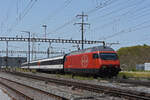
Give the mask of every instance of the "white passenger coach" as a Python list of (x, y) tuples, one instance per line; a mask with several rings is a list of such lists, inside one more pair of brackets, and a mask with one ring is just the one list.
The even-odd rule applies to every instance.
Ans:
[(22, 68), (27, 69), (27, 68), (32, 69), (41, 70), (45, 71), (43, 70), (47, 71), (51, 71), (52, 69), (52, 71), (57, 70), (63, 70), (63, 62), (64, 56), (59, 56), (55, 57), (43, 59), (40, 59), (35, 61), (31, 61), (30, 63), (27, 62), (22, 64)]

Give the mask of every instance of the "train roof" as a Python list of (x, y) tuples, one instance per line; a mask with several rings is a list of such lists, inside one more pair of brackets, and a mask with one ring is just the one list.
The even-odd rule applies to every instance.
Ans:
[(106, 46), (97, 46), (88, 48), (82, 50), (74, 51), (68, 54), (69, 55), (73, 55), (78, 54), (91, 52), (98, 51), (113, 51), (115, 50), (110, 47)]
[[(56, 56), (49, 58), (40, 59), (32, 61), (29, 63), (34, 63), (39, 62), (52, 60), (61, 59), (63, 59), (64, 55), (59, 55), (61, 56)], [(27, 64), (29, 62), (26, 62), (22, 64)]]

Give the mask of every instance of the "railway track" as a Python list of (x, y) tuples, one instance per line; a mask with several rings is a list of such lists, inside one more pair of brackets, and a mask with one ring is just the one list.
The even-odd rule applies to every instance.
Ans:
[(8, 72), (11, 74), (18, 75), (24, 77), (26, 77), (39, 80), (47, 82), (51, 82), (56, 84), (68, 86), (72, 86), (74, 88), (79, 88), (81, 89), (90, 91), (98, 93), (104, 93), (112, 96), (123, 97), (128, 99), (143, 100), (150, 100), (150, 94), (148, 93), (135, 91), (127, 90), (116, 88), (109, 87), (105, 86), (95, 85), (93, 84), (83, 83), (72, 81), (61, 79), (49, 78), (41, 76), (39, 76), (31, 74), (30, 75), (28, 74), (17, 72)]
[[(6, 87), (11, 90), (13, 91), (26, 100), (33, 100), (35, 99), (31, 97), (27, 95), (26, 95), (20, 91), (16, 89), (13, 88), (2, 81), (0, 81), (0, 84), (4, 86), (5, 87)], [(2, 78), (0, 78), (1, 80), (5, 80)], [(15, 99), (14, 97), (13, 99)]]
[(0, 77), (0, 84), (1, 84), (6, 87), (17, 93), (17, 94), (21, 96), (22, 99), (18, 98), (20, 99), (15, 99), (18, 100), (68, 100), (68, 99), (58, 96), (55, 95), (50, 93), (37, 88), (35, 88), (31, 86), (26, 85), (18, 82), (14, 81), (4, 78)]
[(109, 79), (108, 81), (112, 82), (116, 81), (115, 82), (123, 83), (127, 83), (132, 84), (138, 86), (145, 86), (150, 87), (150, 82), (146, 81), (135, 80), (127, 79), (111, 79), (113, 80)]

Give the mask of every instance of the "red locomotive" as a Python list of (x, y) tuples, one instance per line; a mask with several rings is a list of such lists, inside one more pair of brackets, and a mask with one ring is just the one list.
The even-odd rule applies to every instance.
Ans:
[(27, 68), (36, 69), (42, 71), (59, 72), (71, 73), (84, 74), (91, 74), (95, 76), (103, 76), (103, 77), (107, 76), (109, 77), (116, 76), (120, 70), (120, 63), (117, 54), (112, 48), (104, 46), (96, 46), (98, 47), (94, 47), (81, 50), (72, 52), (64, 56), (60, 56), (51, 58), (43, 59), (35, 61), (33, 61), (29, 63), (24, 63), (22, 68)]
[(110, 76), (108, 77), (116, 76), (120, 70), (120, 62), (119, 62), (117, 54), (112, 48), (103, 46), (96, 46), (98, 47), (94, 47), (78, 51), (73, 52), (69, 54), (65, 57), (64, 66), (64, 70), (65, 72), (78, 73), (85, 73), (101, 76)]

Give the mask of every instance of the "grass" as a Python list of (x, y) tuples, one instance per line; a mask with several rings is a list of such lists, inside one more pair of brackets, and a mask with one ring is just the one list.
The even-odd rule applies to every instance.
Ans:
[[(79, 80), (92, 80), (95, 79), (91, 76), (87, 77), (75, 75), (76, 76), (72, 77), (72, 74), (63, 74), (65, 75), (60, 74), (56, 74), (55, 73), (56, 77), (61, 78), (67, 78), (71, 79), (71, 78)], [(33, 70), (19, 68), (15, 67), (13, 70), (17, 72), (30, 72), (34, 74), (38, 73), (37, 72), (36, 70), (32, 69)], [(5, 69), (8, 70), (9, 70), (9, 68)]]
[(32, 73), (36, 74), (37, 71), (34, 69), (31, 70)]
[[(73, 78), (73, 79), (82, 80), (93, 80), (94, 78), (92, 76), (88, 77), (81, 76), (75, 75)], [(70, 78), (68, 79), (72, 78), (72, 75), (73, 74), (66, 74), (62, 75), (60, 74), (56, 74), (56, 77), (62, 78), (60, 77), (65, 78)]]
[(125, 72), (120, 72), (118, 76), (120, 77), (127, 78), (131, 78), (129, 77), (133, 78), (131, 77), (138, 78), (150, 78), (150, 71), (140, 71), (142, 72), (138, 71), (123, 71)]
[(93, 80), (94, 78), (92, 76), (88, 77), (78, 76), (74, 76), (74, 79), (83, 80)]
[(17, 67), (13, 67), (15, 68), (5, 68), (5, 70), (12, 70), (18, 72), (30, 72), (35, 74), (37, 71), (33, 69), (32, 70), (19, 68)]

